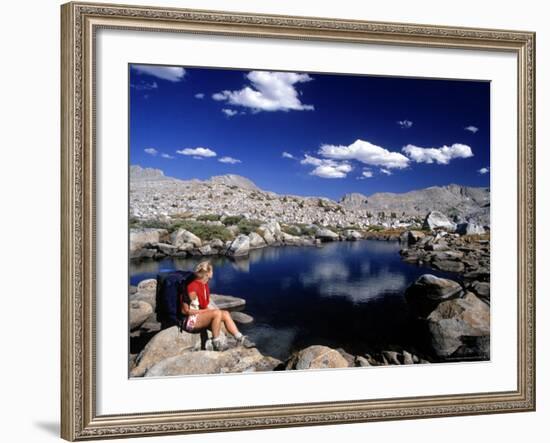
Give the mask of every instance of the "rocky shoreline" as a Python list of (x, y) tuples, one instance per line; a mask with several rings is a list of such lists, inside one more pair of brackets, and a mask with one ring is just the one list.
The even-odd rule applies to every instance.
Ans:
[[(315, 246), (327, 241), (354, 241), (363, 239), (398, 240), (402, 243), (400, 253), (404, 261), (452, 273), (457, 279), (440, 278), (430, 274), (423, 274), (405, 290), (405, 297), (416, 317), (416, 324), (428, 352), (422, 355), (407, 349), (394, 349), (353, 355), (340, 348), (335, 349), (322, 345), (313, 345), (296, 351), (284, 361), (261, 354), (256, 348), (248, 349), (236, 346), (231, 336), (222, 332), (231, 349), (221, 352), (212, 351), (209, 332), (194, 334), (179, 331), (177, 327), (161, 330), (156, 318), (154, 302), (156, 285), (155, 279), (144, 280), (130, 290), (130, 337), (143, 340), (144, 347), (129, 357), (130, 373), (132, 377), (267, 371), (377, 366), (477, 360), (488, 360), (490, 356), (490, 235), (483, 227), (470, 223), (455, 225), (442, 214), (434, 211), (427, 215), (421, 230), (335, 230), (311, 225), (305, 234), (295, 235), (285, 232), (278, 222), (273, 221), (259, 225), (254, 232), (247, 234), (235, 232), (235, 237), (224, 242), (219, 239), (204, 240), (182, 227), (175, 230), (148, 228), (131, 231), (131, 251), (133, 259), (213, 255), (217, 254), (232, 257), (246, 256), (253, 249), (270, 246)], [(244, 312), (245, 300), (235, 297), (212, 294), (213, 304), (222, 309), (228, 309), (237, 323), (250, 323), (254, 319)]]
[[(167, 257), (211, 256), (218, 255), (233, 257), (240, 257), (247, 256), (251, 250), (272, 246), (318, 246), (325, 242), (338, 241), (354, 241), (376, 235), (377, 231), (363, 231), (349, 228), (343, 229), (324, 227), (315, 225), (299, 226), (280, 225), (277, 221), (270, 221), (263, 223), (255, 223), (245, 228), (237, 224), (216, 224), (195, 220), (187, 220), (187, 229), (176, 224), (167, 228), (130, 228), (130, 260), (151, 259), (160, 259)], [(398, 239), (401, 231), (392, 234), (394, 239)]]
[[(131, 377), (139, 377), (202, 374), (332, 368), (357, 367), (431, 363), (427, 359), (406, 350), (386, 350), (358, 355), (353, 355), (340, 348), (334, 349), (321, 345), (312, 345), (295, 352), (284, 361), (262, 354), (255, 348), (249, 349), (237, 346), (234, 338), (223, 328), (221, 334), (229, 346), (228, 350), (220, 352), (212, 351), (210, 330), (199, 333), (191, 333), (179, 330), (177, 326), (162, 330), (156, 318), (155, 307), (156, 279), (146, 279), (130, 289), (130, 338), (144, 340), (144, 345), (140, 351), (129, 355), (129, 369)], [(237, 309), (243, 309), (246, 303), (244, 299), (227, 295), (211, 294), (211, 305), (229, 311), (236, 323), (245, 324), (254, 321), (252, 317)]]
[[(222, 329), (222, 335), (229, 346), (228, 350), (220, 352), (212, 351), (210, 331), (191, 333), (179, 330), (176, 326), (161, 331), (152, 306), (138, 313), (131, 309), (131, 333), (132, 337), (148, 336), (147, 342), (141, 351), (129, 356), (130, 377), (144, 377), (293, 370), (401, 365), (472, 360), (489, 360), (489, 305), (457, 282), (424, 274), (408, 288), (405, 295), (418, 317), (418, 321), (425, 331), (425, 337), (432, 350), (432, 356), (418, 355), (405, 349), (398, 350), (392, 349), (353, 355), (340, 348), (335, 349), (322, 345), (312, 345), (294, 352), (284, 361), (261, 353), (258, 349), (237, 346), (232, 336)], [(242, 323), (240, 313), (247, 321), (254, 321), (251, 317), (234, 309), (245, 307), (245, 300), (234, 297), (213, 295), (214, 305), (229, 310), (237, 323)], [(131, 303), (149, 304), (145, 300), (154, 299), (155, 279), (141, 281), (130, 297)]]

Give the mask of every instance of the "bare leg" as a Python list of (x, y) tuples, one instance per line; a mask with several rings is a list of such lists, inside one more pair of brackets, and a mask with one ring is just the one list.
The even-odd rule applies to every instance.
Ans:
[(207, 328), (211, 329), (213, 337), (215, 338), (219, 336), (221, 327), (222, 315), (221, 310), (213, 310), (215, 311), (200, 312), (196, 321), (194, 329), (199, 329), (207, 327)]
[(234, 336), (239, 333), (239, 331), (236, 325), (229, 312), (225, 310), (221, 310), (222, 316), (222, 321), (223, 321), (228, 332), (232, 334)]

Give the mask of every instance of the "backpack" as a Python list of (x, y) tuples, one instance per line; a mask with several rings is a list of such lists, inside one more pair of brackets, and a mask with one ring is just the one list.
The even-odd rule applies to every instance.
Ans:
[(162, 272), (157, 275), (156, 304), (156, 309), (157, 319), (161, 324), (161, 328), (164, 329), (177, 325), (182, 331), (184, 316), (181, 311), (182, 303), (191, 303), (187, 291), (187, 286), (195, 277), (194, 272), (175, 270), (177, 271)]

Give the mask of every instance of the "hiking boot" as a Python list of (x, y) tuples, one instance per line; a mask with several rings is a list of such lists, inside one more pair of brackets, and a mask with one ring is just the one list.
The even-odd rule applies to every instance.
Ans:
[(242, 346), (246, 348), (251, 348), (256, 347), (256, 344), (250, 340), (247, 336), (243, 335), (238, 339), (236, 339), (237, 345), (238, 346)]
[(229, 348), (225, 340), (224, 341), (220, 340), (217, 340), (213, 339), (212, 342), (213, 350), (216, 351), (224, 351), (228, 349), (230, 349)]

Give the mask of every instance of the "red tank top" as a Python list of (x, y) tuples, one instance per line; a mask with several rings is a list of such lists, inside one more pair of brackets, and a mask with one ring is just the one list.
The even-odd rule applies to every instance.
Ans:
[(200, 308), (205, 309), (209, 305), (210, 299), (210, 292), (208, 284), (201, 281), (197, 279), (188, 284), (187, 287), (188, 295), (192, 292), (196, 292), (198, 299)]

